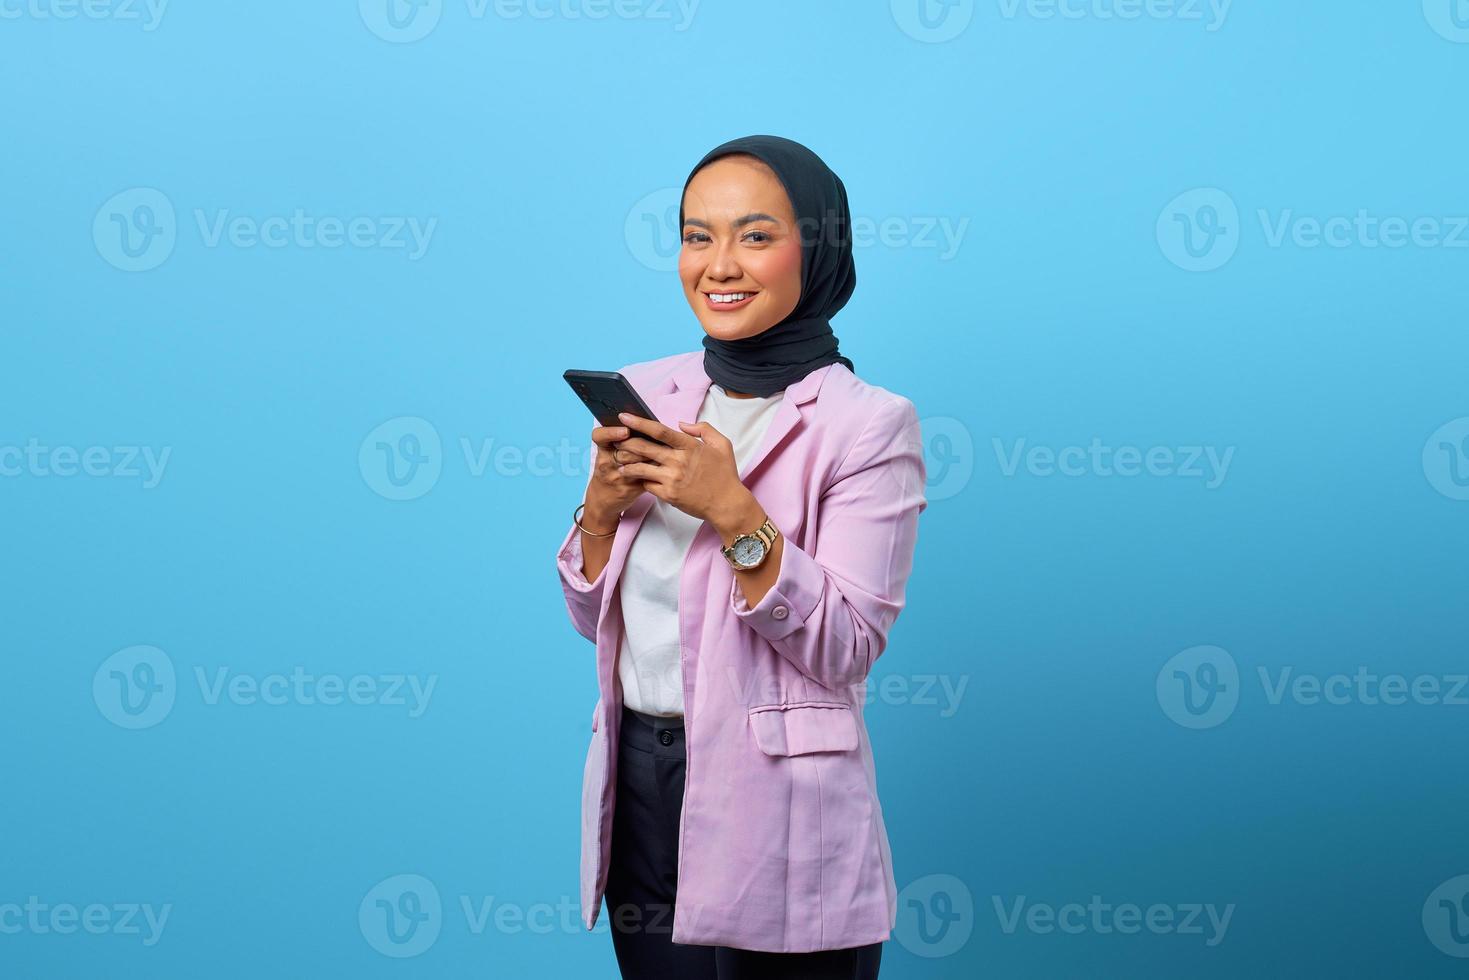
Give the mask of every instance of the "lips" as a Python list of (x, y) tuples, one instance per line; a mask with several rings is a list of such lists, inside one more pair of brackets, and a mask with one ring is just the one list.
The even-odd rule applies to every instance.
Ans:
[(740, 309), (747, 305), (758, 295), (758, 291), (721, 291), (712, 293), (705, 291), (706, 307), (711, 310), (721, 312), (727, 312)]

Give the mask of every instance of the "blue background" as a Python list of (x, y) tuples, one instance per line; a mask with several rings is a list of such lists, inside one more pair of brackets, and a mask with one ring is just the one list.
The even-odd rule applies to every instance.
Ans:
[[(929, 442), (930, 487), (906, 609), (872, 678), (909, 689), (867, 707), (903, 906), (884, 977), (1461, 976), (1469, 943), (1435, 942), (1422, 917), (1431, 892), (1469, 870), (1466, 705), (1276, 700), (1258, 675), (1464, 674), (1469, 503), (1436, 430), (1464, 433), (1468, 248), (1272, 243), (1260, 215), (1431, 218), (1445, 230), (1469, 212), (1462, 107), (1469, 53), (1444, 3), (1234, 3), (1226, 16), (1106, 18), (1111, 0), (1071, 0), (1076, 19), (996, 0), (919, 10), (913, 5), (703, 1), (685, 25), (677, 7), (630, 3), (631, 16), (508, 16), (445, 0), (427, 36), (402, 43), (368, 4), (173, 1), (152, 30), (121, 15), (57, 19), (58, 0), (5, 0), (0, 36), (4, 147), (0, 157), (0, 444), (6, 682), (0, 686), (0, 903), (172, 905), (162, 938), (0, 930), (0, 975), (19, 977), (616, 976), (604, 919), (589, 937), (576, 920), (578, 788), (595, 691), (591, 647), (569, 625), (552, 559), (584, 484), (588, 418), (558, 376), (696, 349), (702, 334), (667, 264), (666, 194), (709, 147), (744, 133), (781, 133), (810, 145), (844, 178), (857, 218), (894, 219), (894, 235), (858, 246), (859, 289), (833, 325), (861, 377), (915, 401)], [(269, 216), (436, 220), (428, 248), (211, 245), (197, 218)], [(1088, 901), (1235, 906), (1225, 935), (1007, 929), (998, 908)], [(305, 674), (436, 677), (426, 711), (390, 704), (251, 703), (202, 691), (196, 674), (261, 677)], [(1223, 479), (1005, 467), (1014, 446), (1081, 447), (1233, 447)], [(359, 903), (396, 874), (423, 875), (442, 898), (437, 939), (413, 959), (386, 955)], [(104, 661), (139, 644), (158, 648), (177, 673), (157, 724), (127, 729)], [(1169, 658), (1208, 644), (1237, 668), (1232, 710), (1193, 728)], [(399, 501), (368, 433), (406, 417), (431, 425), (426, 491)], [(111, 215), (130, 221), (134, 188), (155, 188), (176, 212), (146, 271), (127, 272)], [(63, 475), (4, 450), (105, 447), (115, 475)], [(470, 463), (486, 446), (573, 450), (554, 467)], [(555, 919), (473, 930), (460, 898)], [(157, 485), (128, 474), (114, 446), (171, 453)], [(956, 252), (922, 229), (964, 226)], [(1167, 229), (1219, 230), (1180, 246)], [(1212, 271), (1184, 269), (1202, 240)]]

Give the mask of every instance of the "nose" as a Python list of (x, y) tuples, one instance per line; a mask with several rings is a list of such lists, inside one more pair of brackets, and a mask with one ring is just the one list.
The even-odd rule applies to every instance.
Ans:
[(724, 280), (739, 278), (743, 275), (733, 251), (733, 244), (727, 240), (716, 245), (707, 269), (707, 274), (711, 279)]

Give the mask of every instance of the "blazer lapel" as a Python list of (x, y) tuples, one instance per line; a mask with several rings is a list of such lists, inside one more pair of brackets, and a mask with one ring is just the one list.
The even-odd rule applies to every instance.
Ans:
[[(687, 355), (685, 361), (676, 368), (657, 391), (643, 392), (658, 421), (677, 430), (679, 421), (694, 421), (712, 382), (703, 368), (704, 354), (702, 348)], [(769, 455), (797, 426), (811, 409), (807, 407), (815, 399), (826, 376), (834, 365), (826, 365), (809, 373), (786, 389), (759, 447), (746, 461), (740, 472), (740, 481), (748, 483), (751, 475)], [(609, 603), (632, 542), (656, 498), (645, 492), (624, 514), (616, 535), (606, 571), (608, 578), (603, 597), (603, 608)]]
[[(741, 481), (745, 483), (767, 457), (803, 419), (810, 409), (806, 407), (816, 396), (832, 365), (826, 365), (809, 373), (786, 389), (785, 395), (779, 403), (759, 446), (745, 462), (740, 472)], [(649, 406), (659, 415), (659, 422), (676, 429), (679, 421), (694, 421), (712, 382), (703, 368), (704, 357), (701, 349), (693, 355), (672, 374), (672, 388)]]

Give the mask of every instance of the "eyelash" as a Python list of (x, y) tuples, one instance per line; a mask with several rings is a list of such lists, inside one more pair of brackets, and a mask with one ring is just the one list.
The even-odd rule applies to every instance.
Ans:
[[(686, 244), (694, 244), (696, 239), (703, 239), (707, 241), (708, 236), (702, 232), (691, 232), (684, 236), (683, 241)], [(754, 235), (763, 236), (763, 239), (753, 243), (755, 244), (767, 244), (773, 239), (769, 232), (754, 230), (747, 233), (747, 236)]]

